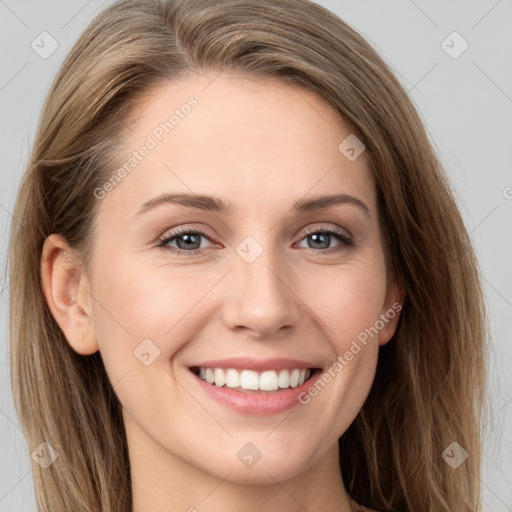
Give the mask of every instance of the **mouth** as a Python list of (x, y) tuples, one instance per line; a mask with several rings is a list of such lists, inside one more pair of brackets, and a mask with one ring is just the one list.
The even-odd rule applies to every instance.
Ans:
[(276, 369), (270, 369), (262, 371), (258, 371), (251, 369), (202, 366), (194, 366), (189, 369), (194, 375), (209, 385), (219, 388), (225, 388), (242, 393), (250, 394), (257, 393), (273, 393), (301, 387), (322, 369), (313, 367), (309, 368), (300, 368), (296, 367)]
[(191, 379), (191, 385), (199, 388), (204, 396), (223, 407), (242, 415), (260, 416), (278, 414), (304, 403), (300, 399), (322, 374), (323, 370), (319, 365), (308, 361), (280, 357), (265, 359), (257, 359), (249, 357), (237, 357), (226, 359), (221, 359), (199, 362), (188, 368)]

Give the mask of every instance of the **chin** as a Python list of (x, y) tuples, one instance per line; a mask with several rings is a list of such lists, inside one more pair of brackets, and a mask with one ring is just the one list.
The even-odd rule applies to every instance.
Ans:
[(261, 448), (258, 453), (255, 447), (248, 442), (243, 444), (241, 449), (237, 449), (230, 453), (225, 453), (217, 455), (213, 454), (211, 459), (220, 463), (203, 469), (219, 478), (235, 483), (250, 484), (275, 484), (276, 480), (280, 482), (291, 479), (308, 470), (313, 464), (312, 457), (307, 457), (296, 451), (292, 452), (281, 449), (270, 449), (268, 442), (266, 448), (262, 443), (258, 443)]

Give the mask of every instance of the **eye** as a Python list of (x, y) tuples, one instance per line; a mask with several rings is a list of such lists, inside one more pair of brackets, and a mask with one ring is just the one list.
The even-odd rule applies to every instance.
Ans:
[[(323, 229), (315, 228), (317, 229), (312, 229), (306, 232), (306, 236), (301, 240), (305, 240), (308, 244), (308, 248), (312, 249), (316, 252), (328, 253), (336, 252), (353, 245), (353, 241), (350, 235), (340, 229)], [(331, 246), (331, 242), (338, 242), (338, 244)]]
[[(209, 236), (209, 234), (197, 229), (182, 227), (164, 235), (160, 240), (159, 246), (179, 255), (183, 255), (192, 256), (201, 254), (203, 250), (214, 245)], [(354, 244), (352, 238), (348, 233), (340, 229), (333, 229), (317, 228), (307, 231), (301, 241), (306, 240), (308, 244), (308, 248), (317, 253), (328, 254), (340, 251)], [(211, 244), (205, 248), (203, 241), (206, 240)], [(333, 241), (338, 243), (332, 246)]]
[(200, 230), (195, 230), (185, 228), (181, 228), (166, 234), (164, 237), (160, 239), (159, 247), (164, 247), (178, 254), (185, 254), (190, 255), (201, 253), (204, 248), (203, 239), (205, 239), (211, 242), (207, 234)]

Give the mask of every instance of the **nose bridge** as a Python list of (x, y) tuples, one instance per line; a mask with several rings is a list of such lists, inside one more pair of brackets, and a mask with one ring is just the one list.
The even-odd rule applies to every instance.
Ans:
[(298, 321), (298, 310), (294, 294), (289, 288), (285, 258), (279, 256), (274, 247), (269, 247), (271, 237), (267, 236), (264, 243), (260, 243), (251, 237), (247, 237), (236, 249), (235, 266), (232, 273), (232, 279), (233, 287), (230, 304), (227, 308), (227, 321), (231, 327), (245, 327), (256, 332), (261, 336), (268, 336), (286, 326), (292, 326)]

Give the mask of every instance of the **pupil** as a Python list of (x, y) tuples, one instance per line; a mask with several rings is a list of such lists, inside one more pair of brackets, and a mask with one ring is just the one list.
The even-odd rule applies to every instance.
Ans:
[[(180, 236), (177, 240), (177, 244), (180, 249), (191, 249), (189, 248), (195, 249), (200, 247), (193, 247), (191, 246), (195, 244), (199, 246), (200, 242), (198, 244), (199, 236), (195, 234), (188, 234)], [(185, 242), (184, 244), (180, 243), (182, 240)]]
[[(318, 244), (322, 245), (323, 243), (325, 246), (325, 241), (327, 241), (327, 245), (324, 247), (319, 247), (317, 246), (313, 248), (329, 248), (330, 236), (331, 235), (319, 233), (321, 234), (316, 234), (310, 235), (311, 240), (312, 238), (313, 244)], [(318, 240), (320, 237), (324, 238), (323, 242)]]

